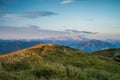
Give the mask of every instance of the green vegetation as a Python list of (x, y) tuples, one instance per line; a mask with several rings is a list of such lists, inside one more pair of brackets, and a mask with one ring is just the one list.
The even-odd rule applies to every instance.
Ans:
[(97, 55), (107, 57), (107, 58), (112, 59), (116, 61), (120, 62), (120, 49), (116, 49), (112, 48), (114, 49), (110, 49), (99, 51), (98, 51), (92, 54)]
[(0, 80), (120, 80), (120, 63), (105, 57), (97, 55), (93, 55), (87, 54), (71, 48), (63, 46), (41, 44), (31, 48), (20, 51), (15, 52), (13, 53), (2, 55), (0, 57)]

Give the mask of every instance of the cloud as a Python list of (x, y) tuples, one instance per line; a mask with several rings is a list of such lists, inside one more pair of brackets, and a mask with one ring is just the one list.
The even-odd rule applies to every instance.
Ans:
[[(69, 4), (74, 2), (77, 1), (83, 2), (84, 1), (96, 1), (94, 0), (62, 0), (61, 4)], [(102, 0), (100, 0), (100, 1), (101, 1)]]
[(93, 32), (85, 31), (81, 31), (70, 29), (68, 29), (64, 30), (71, 33), (75, 33), (88, 34), (97, 34), (97, 32)]
[(3, 17), (4, 18), (17, 19), (22, 19), (26, 17), (16, 14), (4, 14)]
[(60, 3), (63, 4), (68, 4), (74, 2), (74, 0), (64, 0)]
[(29, 26), (18, 27), (4, 26), (0, 26), (0, 39), (37, 39), (46, 38), (50, 37), (61, 36), (68, 33), (61, 31), (48, 30), (42, 29), (38, 26), (32, 25), (27, 25)]
[(25, 17), (32, 18), (37, 18), (42, 16), (46, 16), (57, 15), (57, 13), (48, 11), (34, 11), (30, 12), (26, 12)]
[(47, 16), (57, 15), (57, 13), (48, 11), (33, 11), (31, 12), (26, 12), (23, 14), (10, 14), (8, 13), (3, 15), (3, 19), (4, 18), (8, 19), (6, 18), (14, 19), (21, 19), (30, 18), (28, 19), (33, 18), (38, 18), (44, 16), (42, 17)]

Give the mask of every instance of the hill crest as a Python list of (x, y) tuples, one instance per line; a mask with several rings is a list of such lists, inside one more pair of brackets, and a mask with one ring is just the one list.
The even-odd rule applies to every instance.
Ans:
[[(5, 57), (5, 56), (12, 56), (16, 54), (19, 54), (19, 55), (25, 54), (26, 53), (30, 51), (32, 51), (33, 52), (34, 50), (40, 50), (40, 49), (44, 51), (40, 51), (42, 55), (42, 54), (47, 52), (55, 51), (56, 48), (55, 47), (57, 46), (53, 44), (38, 44), (38, 45), (28, 48), (22, 50), (19, 50), (14, 52), (8, 53), (7, 54), (1, 54), (0, 57)], [(45, 52), (44, 52), (45, 51)]]

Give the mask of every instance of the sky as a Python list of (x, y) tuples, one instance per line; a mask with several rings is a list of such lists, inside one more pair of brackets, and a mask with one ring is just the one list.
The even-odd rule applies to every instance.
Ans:
[(120, 41), (120, 0), (0, 0), (0, 39), (37, 39), (49, 37), (54, 37), (59, 36), (70, 35), (68, 34), (83, 36), (88, 38), (101, 39), (119, 39)]

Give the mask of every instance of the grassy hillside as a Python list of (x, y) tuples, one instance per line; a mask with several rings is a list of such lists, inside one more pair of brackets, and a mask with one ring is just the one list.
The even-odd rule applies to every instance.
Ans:
[(92, 54), (96, 55), (103, 56), (116, 61), (120, 62), (120, 49), (108, 49), (106, 50), (98, 51)]
[(39, 44), (41, 45), (38, 45), (28, 49), (26, 49), (12, 53), (7, 54), (3, 55), (0, 55), (0, 80), (120, 80), (120, 63), (110, 59), (108, 59), (102, 56), (86, 54), (87, 53), (81, 52), (79, 51), (68, 47), (55, 45), (47, 44), (49, 45), (43, 44)]

